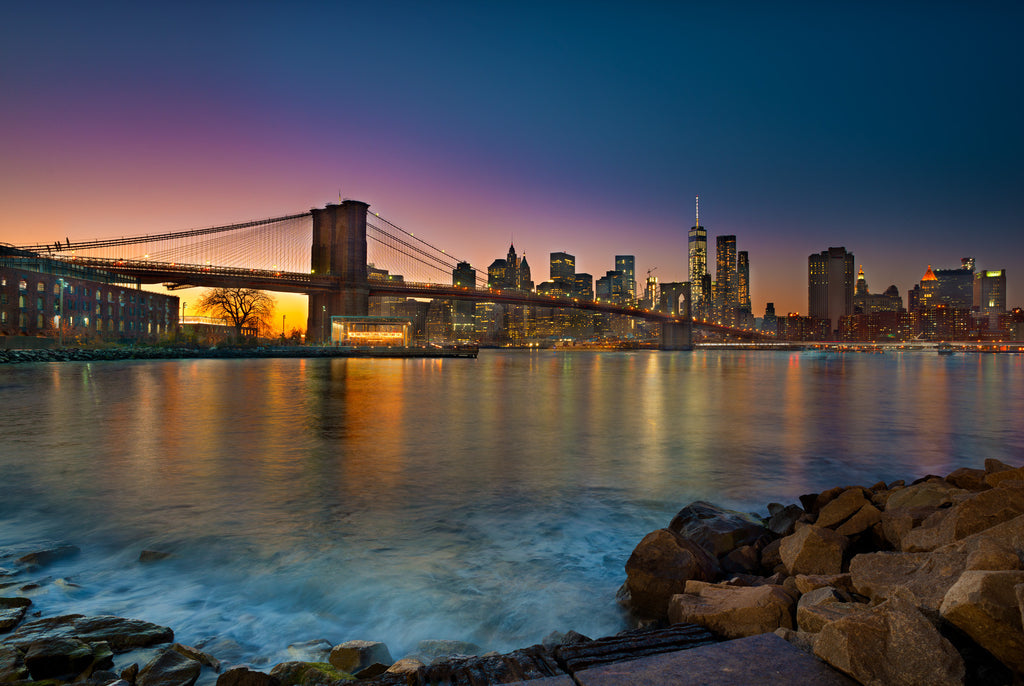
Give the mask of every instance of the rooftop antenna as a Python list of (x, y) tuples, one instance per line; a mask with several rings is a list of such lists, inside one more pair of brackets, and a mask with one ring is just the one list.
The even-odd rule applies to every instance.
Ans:
[(699, 195), (697, 195), (696, 198), (696, 226), (698, 227), (700, 226), (699, 221)]

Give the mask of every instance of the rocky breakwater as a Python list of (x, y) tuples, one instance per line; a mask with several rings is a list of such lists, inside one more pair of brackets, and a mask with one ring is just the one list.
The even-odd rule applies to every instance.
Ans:
[(722, 509), (701, 501), (685, 507), (666, 528), (650, 533), (637, 545), (626, 565), (627, 579), (618, 597), (639, 624), (696, 623), (727, 639), (774, 632), (863, 684), (1004, 684), (1024, 683), (1024, 469), (987, 459), (983, 469), (960, 468), (944, 477), (929, 475), (914, 482), (842, 487), (800, 497), (800, 505), (771, 504), (765, 517)]

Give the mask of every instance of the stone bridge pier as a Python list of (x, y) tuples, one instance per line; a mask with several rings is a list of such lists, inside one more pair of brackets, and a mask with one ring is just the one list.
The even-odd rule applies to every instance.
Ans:
[(328, 275), (338, 277), (338, 288), (327, 293), (310, 293), (307, 323), (307, 340), (323, 343), (330, 339), (330, 317), (335, 316), (364, 316), (368, 315), (369, 291), (367, 283), (367, 255), (366, 218), (369, 205), (361, 201), (346, 200), (339, 204), (328, 205), (324, 208), (312, 210), (313, 225), (312, 240), (311, 271), (316, 275)]
[(660, 346), (661, 350), (693, 350), (693, 342), (692, 296), (690, 282), (673, 282), (664, 284), (661, 288), (663, 306), (669, 313), (683, 317), (685, 321), (679, 322), (663, 322), (662, 326)]

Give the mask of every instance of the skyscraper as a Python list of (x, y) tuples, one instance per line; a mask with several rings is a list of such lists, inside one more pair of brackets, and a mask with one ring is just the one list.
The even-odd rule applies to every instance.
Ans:
[(707, 230), (699, 224), (699, 195), (697, 199), (695, 226), (690, 229), (688, 236), (688, 251), (689, 279), (691, 283), (691, 301), (696, 312), (705, 312), (705, 302), (711, 293), (706, 291), (707, 283), (705, 276), (707, 276)]
[(574, 279), (575, 273), (575, 256), (562, 252), (554, 252), (550, 254), (550, 280), (560, 288), (570, 292), (571, 287), (565, 287), (566, 282), (571, 285)]
[(749, 255), (747, 251), (738, 251), (737, 256), (738, 294), (738, 306), (748, 312), (752, 311), (749, 286)]
[(979, 315), (992, 317), (1006, 312), (1006, 270), (988, 270), (978, 273), (975, 278), (974, 293), (974, 302)]
[(622, 272), (626, 292), (624, 296), (630, 303), (636, 300), (635, 258), (636, 257), (632, 255), (615, 255), (615, 271)]
[(716, 317), (720, 323), (734, 326), (737, 322), (737, 309), (739, 305), (739, 296), (736, 241), (736, 235), (725, 235), (716, 237), (716, 282), (717, 286), (715, 307)]
[(830, 247), (828, 250), (809, 256), (809, 315), (814, 318), (830, 320), (829, 331), (836, 333), (840, 317), (851, 314), (853, 310), (854, 282), (854, 255), (846, 251), (844, 247)]

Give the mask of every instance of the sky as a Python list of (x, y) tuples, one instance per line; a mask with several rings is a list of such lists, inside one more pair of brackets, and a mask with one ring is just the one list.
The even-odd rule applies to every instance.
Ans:
[[(1007, 269), (1008, 306), (1024, 306), (1024, 50), (1020, 46), (1024, 2), (721, 2), (385, 2), (182, 2), (8, 3), (0, 30), (0, 242), (17, 244), (162, 232), (285, 215), (350, 197), (367, 202), (376, 213), (483, 270), (513, 243), (530, 261), (535, 282), (546, 279), (549, 252), (576, 254), (578, 271), (603, 276), (618, 254), (635, 254), (638, 282), (650, 271), (662, 281), (686, 281), (687, 232), (694, 222), (695, 195), (710, 239), (730, 233), (749, 254), (754, 315), (771, 300), (779, 313), (807, 311), (807, 255), (840, 245), (853, 252), (874, 293), (896, 283), (904, 297), (929, 266), (952, 267), (972, 255), (979, 269)], [(294, 322), (304, 304), (293, 298), (282, 308)]]

